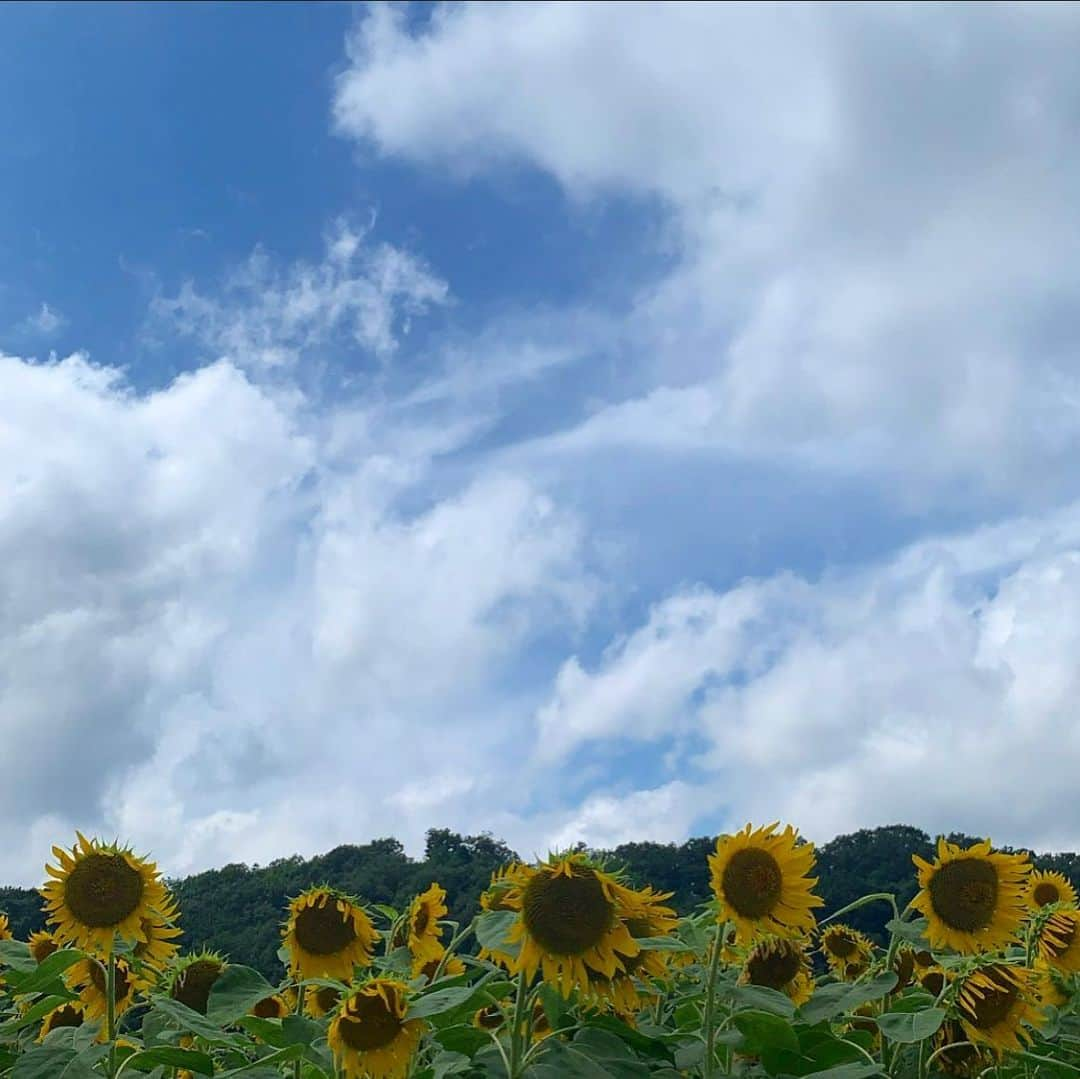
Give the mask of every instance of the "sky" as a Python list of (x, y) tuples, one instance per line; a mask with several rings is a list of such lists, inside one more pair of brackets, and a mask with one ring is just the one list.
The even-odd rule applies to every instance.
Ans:
[(8, 5), (0, 9), (0, 727), (0, 812), (7, 825), (0, 881), (37, 883), (50, 848), (82, 830), (150, 851), (170, 876), (393, 835), (418, 854), (428, 827), (493, 833), (527, 856), (575, 843), (668, 842), (782, 819), (812, 839), (897, 822), (1044, 850), (1079, 849), (1080, 557), (1080, 6), (1061, 4), (821, 5), (535, 4)]

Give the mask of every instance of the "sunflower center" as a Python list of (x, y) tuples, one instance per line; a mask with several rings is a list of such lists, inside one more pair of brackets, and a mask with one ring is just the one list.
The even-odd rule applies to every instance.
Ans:
[(401, 1023), (397, 1016), (390, 1011), (382, 997), (378, 995), (361, 994), (349, 1001), (347, 1013), (338, 1019), (338, 1028), (341, 1038), (349, 1048), (361, 1052), (379, 1049), (392, 1043), (401, 1029)]
[[(104, 997), (107, 993), (107, 971), (104, 965), (96, 960), (91, 959), (89, 962), (90, 980), (96, 990)], [(115, 973), (115, 999), (122, 1002), (128, 994), (130, 986), (127, 971), (126, 964), (117, 963)]]
[(122, 854), (94, 851), (84, 857), (73, 867), (64, 884), (64, 900), (75, 919), (83, 925), (94, 929), (118, 926), (137, 909), (143, 896), (144, 884), (141, 874), (129, 864)]
[(62, 1027), (77, 1027), (83, 1024), (84, 1018), (82, 1010), (69, 1004), (67, 1004), (52, 1014), (49, 1019), (49, 1031)]
[(845, 958), (852, 955), (856, 951), (857, 945), (855, 940), (850, 936), (842, 931), (838, 931), (828, 935), (826, 938), (828, 950), (834, 955), (840, 958)]
[(539, 873), (530, 880), (523, 893), (522, 914), (525, 927), (544, 951), (555, 955), (576, 956), (584, 954), (599, 943), (610, 929), (614, 913), (614, 906), (606, 897), (600, 881), (591, 870), (575, 868), (573, 876)]
[(283, 1009), (280, 1001), (274, 996), (269, 996), (259, 1001), (253, 1008), (253, 1016), (266, 1019), (277, 1018), (281, 1018)]
[(782, 894), (782, 874), (779, 864), (767, 851), (757, 848), (746, 848), (736, 851), (731, 857), (722, 873), (722, 885), (724, 897), (738, 915), (748, 918), (760, 918), (770, 913), (776, 906)]
[(32, 941), (30, 942), (30, 950), (35, 962), (40, 963), (50, 955), (58, 950), (58, 946), (53, 939), (47, 937)]
[(950, 928), (967, 932), (980, 931), (991, 924), (997, 904), (998, 894), (998, 878), (994, 866), (989, 862), (975, 858), (967, 858), (947, 863), (939, 868), (930, 879), (929, 892), (934, 911)]
[(1035, 903), (1040, 907), (1048, 905), (1059, 901), (1061, 897), (1060, 891), (1056, 884), (1048, 881), (1044, 881), (1037, 884), (1034, 889), (1032, 895)]
[(992, 987), (980, 986), (983, 995), (976, 997), (972, 995), (964, 998), (962, 1008), (969, 1016), (973, 1025), (981, 1030), (988, 1030), (1007, 1019), (1019, 996), (1016, 985), (1006, 984), (996, 981)]
[(413, 929), (414, 935), (419, 936), (423, 935), (430, 923), (430, 912), (426, 905), (421, 905), (415, 914), (413, 920)]
[(180, 973), (173, 987), (171, 995), (174, 999), (201, 1014), (206, 1014), (209, 995), (212, 987), (222, 972), (222, 966), (218, 961), (211, 959), (201, 959), (192, 963)]
[(748, 979), (751, 984), (781, 990), (797, 976), (801, 968), (801, 957), (796, 949), (785, 943), (779, 943), (772, 947), (755, 950), (748, 959), (747, 966)]
[(893, 992), (898, 992), (910, 984), (914, 973), (915, 961), (914, 953), (909, 949), (903, 948), (898, 951), (892, 967), (897, 976), (898, 980)]
[(330, 986), (324, 986), (317, 989), (315, 996), (317, 1005), (320, 1010), (324, 1014), (332, 1010), (338, 1003), (340, 999), (340, 991)]
[(921, 980), (921, 985), (932, 995), (936, 997), (940, 995), (945, 986), (945, 981), (944, 974), (940, 971), (929, 971)]
[(351, 920), (332, 902), (304, 907), (297, 915), (295, 921), (295, 936), (298, 944), (310, 954), (325, 956), (338, 954), (356, 940), (355, 928)]
[(495, 1030), (502, 1026), (504, 1021), (504, 1017), (501, 1009), (496, 1005), (489, 1005), (476, 1013), (475, 1020), (477, 1026), (482, 1029), (487, 1030)]

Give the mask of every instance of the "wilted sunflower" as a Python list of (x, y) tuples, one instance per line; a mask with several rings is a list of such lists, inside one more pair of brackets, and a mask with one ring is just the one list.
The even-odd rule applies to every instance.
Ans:
[(1032, 907), (1041, 908), (1056, 903), (1077, 904), (1077, 893), (1071, 882), (1061, 872), (1033, 870), (1028, 880), (1027, 899)]
[(509, 934), (509, 943), (520, 943), (519, 955), (509, 966), (514, 973), (521, 972), (529, 982), (541, 970), (543, 979), (568, 997), (576, 984), (587, 994), (590, 978), (595, 973), (609, 980), (625, 969), (625, 960), (637, 956), (641, 950), (628, 931), (624, 918), (634, 909), (629, 890), (613, 876), (592, 863), (585, 854), (554, 855), (534, 867), (524, 867), (503, 899), (509, 909), (520, 912)]
[(935, 1061), (945, 1073), (966, 1079), (975, 1076), (996, 1063), (996, 1056), (988, 1050), (972, 1043), (962, 1025), (957, 1020), (947, 1019), (933, 1036), (931, 1044), (936, 1056)]
[(748, 953), (739, 980), (739, 984), (761, 986), (784, 992), (798, 1007), (811, 998), (814, 986), (804, 948), (801, 943), (784, 937), (767, 937), (758, 940)]
[(355, 966), (369, 966), (379, 935), (366, 911), (352, 898), (332, 888), (321, 886), (310, 888), (290, 902), (288, 920), (284, 930), (285, 945), (289, 952), (291, 970), (302, 979), (329, 978), (351, 981)]
[(209, 996), (214, 984), (227, 968), (226, 960), (216, 952), (204, 951), (199, 953), (183, 957), (175, 963), (170, 971), (167, 984), (170, 997), (202, 1015), (206, 1015)]
[(938, 844), (937, 856), (933, 864), (913, 854), (913, 861), (917, 867), (920, 890), (911, 905), (928, 918), (927, 939), (933, 948), (947, 948), (966, 954), (1003, 949), (1013, 941), (1017, 930), (1027, 913), (1026, 888), (1030, 865), (1025, 854), (1008, 854), (992, 851), (988, 840), (964, 849), (941, 838)]
[(28, 946), (32, 957), (38, 965), (60, 948), (53, 934), (45, 930), (32, 933), (28, 941)]
[(86, 1018), (82, 1004), (76, 1000), (61, 1005), (55, 1008), (44, 1017), (40, 1031), (36, 1040), (40, 1043), (53, 1031), (65, 1027), (78, 1027), (82, 1025)]
[(833, 923), (820, 930), (820, 949), (832, 973), (842, 980), (854, 980), (868, 969), (873, 955), (873, 946), (866, 936), (854, 928), (841, 923)]
[(256, 1003), (251, 1009), (249, 1014), (257, 1018), (270, 1019), (281, 1019), (288, 1015), (292, 1014), (295, 1009), (295, 996), (290, 990), (283, 993), (277, 993), (264, 998)]
[(438, 921), (447, 915), (446, 892), (435, 882), (426, 891), (413, 899), (407, 915), (408, 936), (407, 946), (412, 956), (414, 968), (421, 967), (432, 959), (439, 960), (444, 950), (441, 943), (442, 929)]
[(321, 1018), (334, 1010), (338, 1005), (341, 999), (341, 990), (330, 986), (320, 986), (316, 987), (309, 987), (304, 997), (304, 1011), (313, 1018)]
[(817, 879), (809, 877), (814, 865), (814, 848), (811, 843), (797, 844), (798, 835), (790, 825), (777, 835), (778, 822), (755, 830), (749, 824), (737, 834), (720, 836), (715, 853), (709, 856), (712, 889), (717, 899), (719, 921), (733, 921), (740, 941), (749, 941), (764, 935), (798, 938), (814, 930), (815, 920), (812, 910), (824, 904), (812, 891)]
[(961, 976), (956, 998), (957, 1015), (969, 1041), (987, 1046), (999, 1052), (1023, 1050), (1025, 1041), (1032, 1036), (1023, 1024), (1038, 1026), (1044, 1021), (1039, 1006), (1037, 975), (1030, 969), (998, 963), (989, 963)]
[(402, 983), (392, 979), (378, 978), (353, 988), (330, 1023), (327, 1040), (344, 1079), (404, 1079), (423, 1032), (423, 1023), (418, 1020), (405, 1020), (408, 1004), (408, 988)]
[[(102, 1019), (106, 1016), (108, 1004), (107, 970), (104, 964), (90, 956), (76, 963), (64, 973), (64, 979), (69, 989), (78, 993), (86, 1020)], [(116, 1016), (122, 1015), (134, 1003), (136, 988), (129, 965), (124, 958), (117, 958), (114, 981)]]
[(166, 902), (166, 892), (154, 864), (137, 857), (130, 850), (88, 839), (78, 832), (78, 842), (69, 852), (54, 846), (53, 853), (60, 863), (59, 869), (47, 864), (46, 871), (52, 878), (41, 890), (57, 941), (107, 957), (112, 953), (116, 934), (128, 942), (137, 943), (145, 940), (143, 921), (154, 918)]
[(1037, 932), (1036, 942), (1039, 956), (1045, 963), (1061, 971), (1072, 973), (1080, 972), (1080, 911), (1069, 909), (1062, 909), (1052, 912), (1042, 923)]

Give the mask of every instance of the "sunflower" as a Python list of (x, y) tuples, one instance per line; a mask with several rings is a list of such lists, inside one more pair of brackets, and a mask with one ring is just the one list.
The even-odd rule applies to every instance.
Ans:
[(501, 1007), (497, 1004), (489, 1004), (475, 1012), (472, 1018), (472, 1025), (478, 1029), (486, 1031), (494, 1031), (499, 1029), (505, 1024), (505, 1015)]
[(1054, 968), (1041, 960), (1036, 960), (1035, 969), (1037, 977), (1036, 988), (1040, 1003), (1044, 1006), (1060, 1007), (1067, 1003), (1071, 998), (1064, 976)]
[(295, 994), (289, 990), (283, 993), (278, 993), (264, 998), (256, 1003), (251, 1009), (249, 1014), (253, 1017), (267, 1019), (282, 1019), (286, 1016), (292, 1014), (295, 1009)]
[(413, 959), (414, 970), (432, 959), (439, 960), (444, 950), (441, 943), (442, 931), (439, 920), (447, 915), (448, 909), (445, 903), (446, 893), (437, 883), (432, 883), (428, 890), (413, 899), (407, 915), (408, 936), (407, 945)]
[[(429, 959), (423, 964), (414, 959), (412, 963), (412, 977), (417, 978), (422, 977), (428, 982), (434, 981), (445, 951), (439, 957)], [(458, 956), (454, 955), (449, 957), (443, 965), (443, 969), (439, 974), (440, 978), (455, 977), (465, 973), (467, 968), (462, 960)]]
[[(512, 910), (506, 903), (506, 898), (514, 888), (522, 883), (522, 874), (527, 880), (528, 868), (520, 863), (513, 862), (493, 872), (489, 888), (482, 892), (479, 900), (482, 911), (486, 913)], [(500, 948), (489, 948), (481, 946), (477, 953), (478, 958), (499, 964), (509, 969), (513, 965), (514, 957), (512, 953)]]
[(13, 937), (8, 916), (4, 913), (0, 913), (0, 941), (11, 940)]
[(202, 1015), (206, 1015), (209, 996), (213, 986), (228, 966), (223, 956), (211, 951), (204, 951), (199, 953), (183, 957), (174, 964), (168, 978), (168, 990), (170, 997)]
[(340, 989), (330, 986), (320, 986), (316, 987), (309, 987), (304, 999), (304, 1011), (313, 1018), (321, 1018), (334, 1010), (340, 1002), (342, 993)]
[(1075, 973), (1080, 971), (1080, 911), (1069, 909), (1061, 909), (1049, 914), (1037, 931), (1036, 944), (1040, 959), (1046, 964), (1064, 972)]
[(143, 921), (154, 916), (167, 902), (167, 894), (154, 864), (135, 856), (130, 850), (88, 839), (77, 832), (78, 841), (69, 852), (56, 846), (52, 850), (60, 864), (59, 869), (47, 864), (46, 871), (53, 878), (40, 889), (58, 942), (108, 957), (112, 952), (116, 935), (131, 943), (145, 941)]
[(373, 950), (379, 939), (379, 934), (365, 910), (353, 898), (327, 886), (312, 887), (290, 902), (289, 917), (283, 933), (293, 973), (302, 979), (317, 978), (335, 978), (344, 981), (351, 981), (355, 966), (370, 966)]
[(927, 938), (932, 947), (949, 949), (966, 954), (1004, 949), (1013, 941), (1017, 930), (1027, 913), (1026, 888), (1030, 865), (1025, 854), (1008, 854), (992, 851), (988, 840), (963, 849), (941, 838), (933, 865), (914, 854), (920, 890), (911, 905), (928, 918)]
[(1039, 1005), (1037, 973), (1029, 969), (995, 962), (978, 967), (960, 978), (956, 998), (957, 1015), (969, 1041), (979, 1045), (985, 1045), (998, 1052), (1023, 1050), (1025, 1040), (1030, 1040), (1031, 1034), (1023, 1024), (1040, 1025), (1043, 1020)]
[(851, 927), (841, 923), (832, 923), (820, 931), (820, 949), (832, 973), (842, 980), (854, 980), (867, 970), (873, 956), (873, 946), (865, 935)]
[(748, 953), (739, 978), (739, 984), (761, 986), (784, 992), (798, 1007), (811, 998), (814, 986), (804, 948), (801, 943), (784, 937), (773, 936), (759, 939)]
[(587, 994), (590, 978), (594, 973), (610, 979), (625, 969), (625, 962), (642, 951), (622, 920), (635, 909), (629, 888), (591, 862), (585, 854), (551, 855), (546, 862), (523, 868), (504, 897), (507, 908), (519, 912), (508, 937), (511, 944), (520, 943), (520, 951), (509, 967), (513, 973), (522, 973), (530, 982), (540, 970), (545, 981), (557, 987), (566, 998), (576, 984)]
[(43, 1020), (39, 1034), (36, 1040), (40, 1043), (53, 1031), (64, 1027), (77, 1027), (82, 1025), (86, 1018), (81, 1002), (75, 1001), (62, 1004), (47, 1013)]
[[(106, 1016), (108, 1003), (107, 972), (106, 966), (92, 957), (88, 957), (75, 964), (65, 972), (64, 977), (67, 987), (78, 994), (86, 1020), (102, 1019)], [(119, 957), (116, 961), (114, 984), (116, 1015), (121, 1015), (134, 1003), (136, 987), (128, 961)]]
[(712, 889), (718, 902), (718, 920), (734, 922), (740, 940), (749, 941), (763, 935), (797, 938), (813, 930), (816, 921), (811, 910), (824, 904), (811, 890), (818, 880), (808, 877), (814, 866), (814, 846), (809, 843), (797, 844), (798, 835), (790, 825), (777, 835), (778, 822), (755, 830), (749, 824), (737, 834), (720, 836), (715, 853), (709, 856)]
[(48, 931), (36, 931), (29, 936), (28, 945), (32, 957), (38, 965), (60, 948), (53, 934)]
[(148, 988), (156, 982), (158, 976), (173, 960), (180, 950), (175, 941), (183, 934), (176, 924), (180, 916), (175, 899), (168, 895), (154, 917), (144, 918), (141, 923), (142, 939), (135, 944), (133, 954), (136, 968), (135, 975), (138, 988)]
[(993, 1053), (984, 1048), (972, 1043), (962, 1025), (956, 1020), (946, 1019), (933, 1036), (931, 1045), (936, 1055), (936, 1061), (945, 1073), (964, 1079), (968, 1079), (995, 1065), (996, 1059)]
[[(643, 1007), (641, 989), (633, 977), (621, 973), (609, 979), (595, 973), (591, 976), (587, 994), (583, 994), (583, 1001), (602, 1011), (612, 1010), (620, 1018), (629, 1025), (634, 1025), (634, 1020)], [(650, 991), (644, 994), (655, 999), (655, 993)]]
[(899, 994), (912, 983), (916, 969), (915, 950), (905, 945), (901, 945), (897, 948), (893, 958), (892, 969), (897, 976), (897, 983), (890, 994)]
[(1075, 905), (1077, 901), (1077, 893), (1072, 883), (1061, 872), (1032, 870), (1028, 881), (1027, 898), (1030, 905), (1035, 908), (1041, 908), (1056, 903)]
[[(671, 935), (677, 930), (678, 917), (674, 910), (664, 905), (673, 893), (657, 893), (650, 886), (640, 890), (629, 890), (626, 896), (626, 907), (623, 917), (626, 927), (632, 938), (638, 940)], [(622, 961), (625, 973), (642, 979), (649, 977), (662, 980), (667, 978), (671, 952), (651, 949), (641, 949), (637, 955), (627, 957)]]
[(343, 1079), (405, 1079), (425, 1025), (420, 1020), (407, 1020), (408, 988), (402, 983), (388, 978), (377, 978), (352, 989), (330, 1024), (327, 1039)]
[(921, 970), (917, 976), (920, 986), (927, 992), (936, 998), (940, 997), (946, 986), (952, 979), (941, 966), (935, 965)]

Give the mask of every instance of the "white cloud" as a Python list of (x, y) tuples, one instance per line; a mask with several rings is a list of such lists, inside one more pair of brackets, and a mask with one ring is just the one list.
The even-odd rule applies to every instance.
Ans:
[(1077, 849), (1080, 832), (1060, 807), (1069, 804), (1080, 759), (1080, 739), (1070, 718), (1080, 704), (1080, 682), (1074, 657), (1080, 641), (1080, 530), (1074, 505), (1044, 521), (1025, 520), (964, 536), (921, 543), (880, 566), (829, 576), (814, 584), (788, 575), (743, 584), (722, 595), (705, 589), (671, 596), (655, 605), (645, 625), (614, 644), (591, 672), (572, 658), (560, 673), (552, 700), (537, 714), (537, 743), (567, 754), (583, 742), (614, 739), (674, 745), (681, 775), (703, 775), (691, 820), (732, 810), (758, 820), (785, 818), (821, 840), (858, 827), (904, 821), (935, 831), (958, 829), (1043, 848)]
[(18, 328), (20, 333), (41, 338), (48, 338), (54, 335), (68, 323), (64, 315), (46, 302), (42, 302), (37, 312), (26, 317)]
[(908, 501), (1005, 497), (1035, 503), (1078, 494), (1069, 464), (1080, 440), (1077, 303), (1080, 284), (1073, 255), (1080, 233), (1072, 192), (1080, 178), (1080, 151), (1069, 133), (1080, 77), (1072, 58), (1080, 39), (1077, 9), (1017, 6), (921, 8), (902, 5), (566, 5), (549, 2), (524, 9), (479, 3), (439, 7), (423, 30), (411, 32), (401, 10), (377, 6), (358, 25), (335, 104), (339, 129), (383, 153), (474, 174), (511, 160), (546, 169), (576, 198), (627, 192), (661, 199), (677, 228), (679, 263), (662, 281), (639, 296), (630, 323), (639, 368), (627, 401), (599, 402), (593, 419), (552, 445), (581, 452), (612, 445), (735, 453), (868, 474)]
[(272, 368), (292, 365), (303, 354), (343, 339), (354, 351), (358, 346), (383, 359), (392, 354), (410, 325), (410, 319), (448, 301), (448, 287), (415, 256), (386, 243), (368, 242), (370, 228), (358, 231), (339, 221), (326, 240), (326, 255), (318, 264), (296, 263), (284, 269), (277, 267), (265, 251), (256, 251), (240, 269), (229, 275), (219, 295), (205, 296), (189, 281), (174, 298), (158, 297), (152, 306), (151, 337), (177, 332), (194, 338), (217, 358), (224, 357), (239, 365)]

